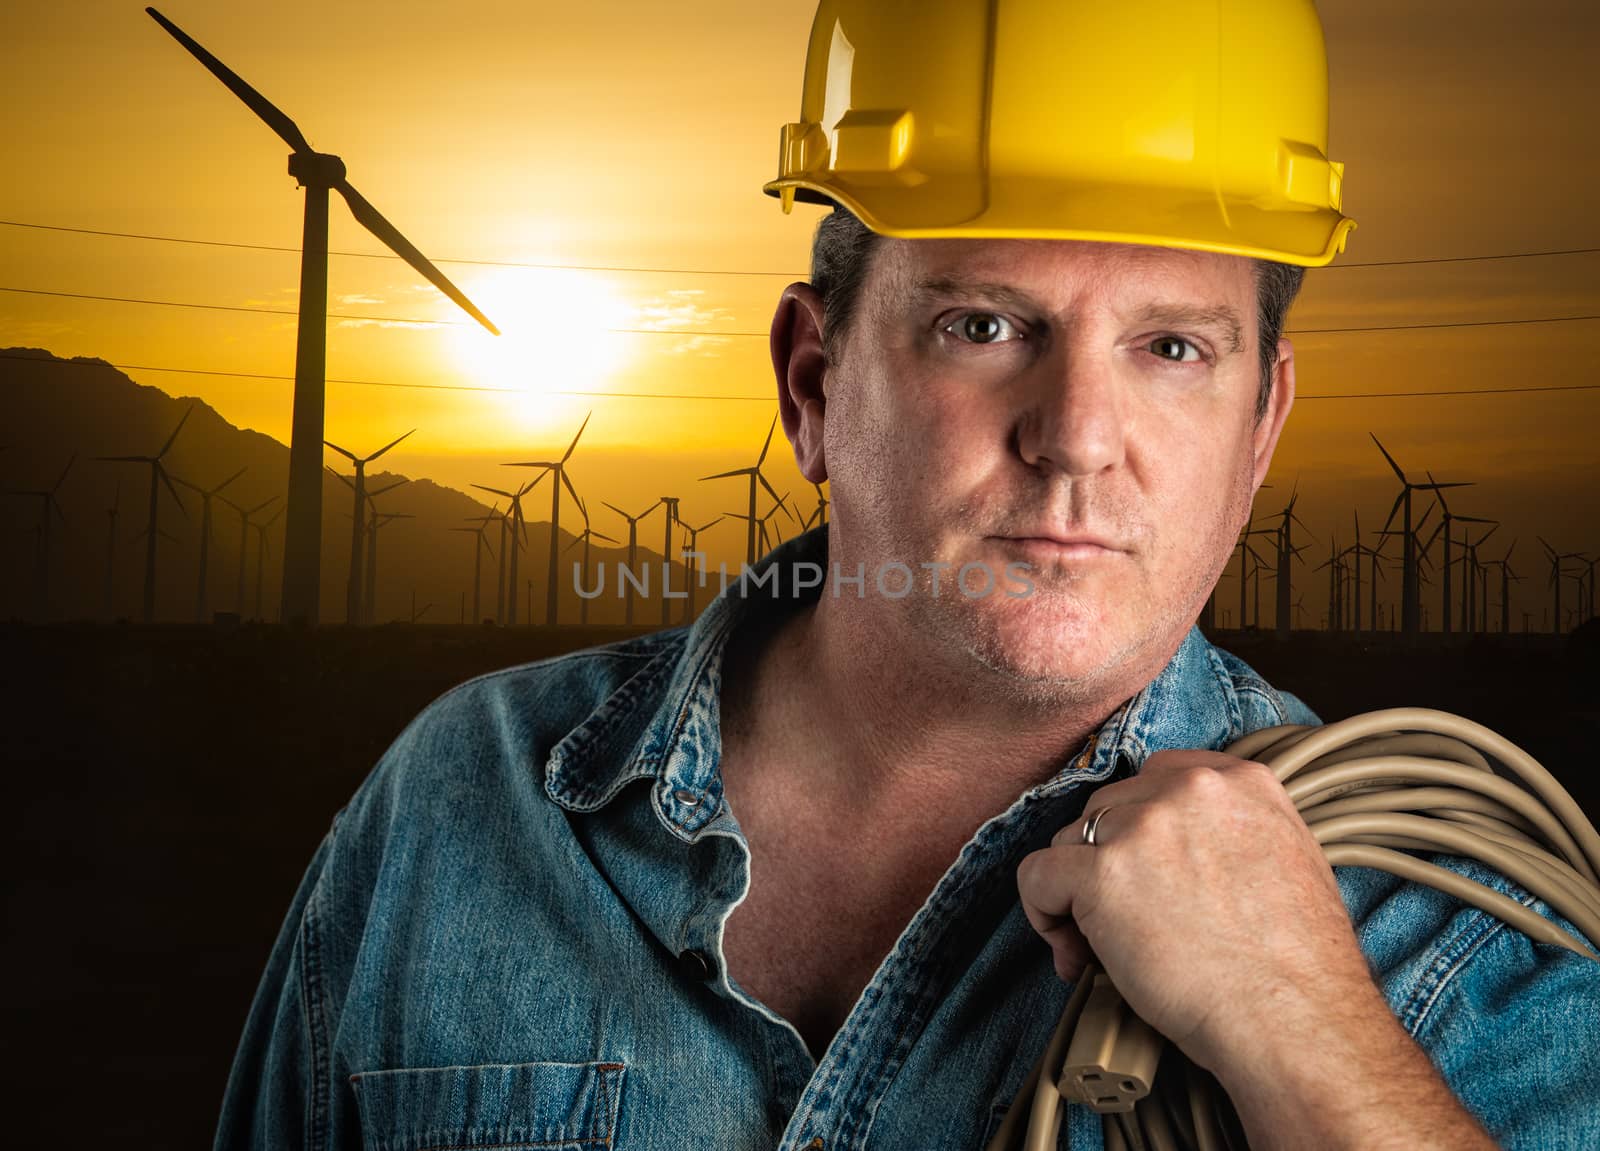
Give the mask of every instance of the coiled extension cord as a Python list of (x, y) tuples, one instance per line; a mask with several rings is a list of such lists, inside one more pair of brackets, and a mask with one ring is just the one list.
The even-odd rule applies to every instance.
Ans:
[[(1571, 797), (1543, 766), (1515, 744), (1480, 724), (1447, 712), (1417, 707), (1374, 711), (1324, 726), (1283, 725), (1253, 732), (1224, 749), (1230, 755), (1263, 763), (1275, 772), (1332, 864), (1375, 868), (1445, 892), (1531, 936), (1600, 962), (1592, 941), (1600, 941), (1600, 835)], [(1100, 1113), (1107, 1151), (1237, 1151), (1247, 1146), (1239, 1122), (1218, 1083), (1129, 1010), (1106, 975), (1091, 964), (1076, 983), (1058, 1026), (985, 1151), (1049, 1151), (1056, 1147), (1066, 1102), (1083, 1103)], [(1406, 852), (1439, 853), (1480, 860), (1538, 897), (1588, 937), (1587, 942), (1496, 891)]]

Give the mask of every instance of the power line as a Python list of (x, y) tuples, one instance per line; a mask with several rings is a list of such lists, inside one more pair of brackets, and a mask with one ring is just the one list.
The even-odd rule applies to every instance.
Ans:
[[(1533, 318), (1314, 328), (1291, 328), (1283, 330), (1286, 335), (1328, 334), (1517, 325), (1599, 320), (1600, 314), (1581, 315)], [(43, 296), (146, 305), (289, 316), (297, 316), (299, 311), (257, 306), (223, 305), (132, 297), (111, 296), (0, 286), (0, 291)], [(733, 331), (698, 329), (645, 329), (609, 326), (598, 330), (620, 333), (683, 336), (742, 337), (768, 339), (771, 333), (765, 331)], [(471, 326), (467, 321), (417, 319), (360, 315), (328, 312), (326, 316), (333, 319), (414, 325)]]
[[(518, 389), (469, 385), (434, 384), (327, 377), (324, 382), (330, 384), (460, 392), (491, 393), (509, 395), (558, 395), (656, 399), (757, 401), (775, 404), (776, 396), (720, 395), (672, 393), (541, 389), (535, 394)], [(140, 371), (293, 382), (296, 377), (288, 375), (116, 363), (94, 360), (43, 359), (0, 352), (0, 359), (6, 359), (94, 368), (108, 366), (126, 371)]]
[[(1295, 400), (1368, 399), (1537, 393), (1600, 390), (1600, 383), (1589, 384), (1470, 389), (1443, 389), (1431, 391), (1314, 394), (1298, 393)], [(288, 375), (116, 363), (96, 360), (64, 360), (0, 353), (0, 359), (95, 368), (107, 366), (127, 371), (141, 371), (292, 382), (295, 377)], [(542, 389), (534, 394), (631, 398), (722, 401), (775, 402), (775, 396), (715, 395), (692, 393), (672, 393)], [(408, 389), (524, 395), (531, 394), (518, 389), (468, 385), (411, 383), (407, 382), (335, 378), (329, 377), (324, 383)]]
[[(549, 270), (570, 270), (708, 276), (756, 276), (807, 279), (810, 272), (793, 273), (758, 271), (560, 264), (456, 258), (430, 258), (432, 263), (443, 264), (523, 268)], [(30, 229), (214, 247), (301, 254), (302, 248), (239, 242), (208, 240), (0, 220), (0, 225)], [(395, 260), (403, 258), (394, 253), (330, 250), (329, 256)]]
[[(0, 291), (32, 295), (107, 302), (285, 316), (299, 316), (298, 310), (257, 306), (223, 305), (184, 301), (159, 300), (139, 297), (125, 297), (0, 286)], [(690, 336), (756, 337), (767, 338), (770, 334), (765, 331), (722, 331), (699, 329), (646, 329), (622, 327), (607, 327), (599, 330), (621, 333)], [(406, 318), (326, 312), (325, 316), (330, 319), (414, 325), (475, 327), (470, 321)]]
[[(782, 272), (557, 264), (453, 258), (435, 258), (434, 263), (557, 270), (582, 270), (687, 275), (766, 276), (807, 279), (810, 272)], [(174, 243), (299, 254), (303, 249), (296, 247), (200, 239), (3, 220), (0, 225), (39, 230)], [(1329, 264), (1323, 270), (1469, 262), (1600, 253), (1600, 247), (1575, 248), (1461, 256), (1414, 258)], [(377, 259), (401, 259), (394, 253), (330, 250), (329, 255)]]

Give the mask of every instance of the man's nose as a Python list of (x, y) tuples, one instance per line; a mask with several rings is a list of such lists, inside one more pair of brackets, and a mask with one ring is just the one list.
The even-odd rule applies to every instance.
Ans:
[(1066, 341), (1036, 363), (1026, 384), (1026, 403), (1018, 422), (1017, 434), (1020, 456), (1033, 467), (1052, 468), (1070, 476), (1087, 476), (1118, 465), (1123, 461), (1126, 429), (1124, 397), (1115, 370), (1106, 356), (1086, 349), (1065, 347)]

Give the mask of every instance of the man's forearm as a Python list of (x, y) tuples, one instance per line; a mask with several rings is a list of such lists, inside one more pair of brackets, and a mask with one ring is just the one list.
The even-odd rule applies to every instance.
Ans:
[(1232, 1100), (1253, 1151), (1287, 1148), (1493, 1151), (1496, 1144), (1450, 1090), (1426, 1054), (1403, 1029), (1374, 987), (1367, 1003), (1342, 1003), (1338, 1017), (1272, 1029), (1213, 1069)]

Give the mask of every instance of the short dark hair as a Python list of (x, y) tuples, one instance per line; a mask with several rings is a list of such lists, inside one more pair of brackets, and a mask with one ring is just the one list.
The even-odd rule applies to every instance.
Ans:
[[(835, 365), (856, 316), (859, 296), (870, 266), (871, 258), (880, 237), (840, 204), (819, 220), (812, 245), (811, 284), (822, 298), (824, 311), (822, 339), (825, 363)], [(1255, 259), (1258, 316), (1260, 380), (1255, 416), (1258, 422), (1264, 415), (1270, 398), (1277, 345), (1289, 307), (1299, 292), (1306, 270), (1302, 266)]]

